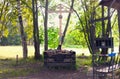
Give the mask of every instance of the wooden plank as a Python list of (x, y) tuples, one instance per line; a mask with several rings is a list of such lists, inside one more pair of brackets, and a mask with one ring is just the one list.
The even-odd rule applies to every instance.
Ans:
[(103, 73), (108, 73), (116, 70), (120, 68), (120, 65), (118, 64), (114, 65), (105, 67), (101, 67), (100, 69), (100, 67), (96, 68), (96, 72)]
[[(108, 7), (112, 6), (110, 7), (116, 9), (120, 9), (120, 0), (116, 0), (114, 1), (116, 2), (112, 2), (115, 0), (102, 0), (100, 3), (100, 5), (107, 6)], [(113, 5), (111, 5), (111, 4), (112, 4)]]
[(62, 11), (58, 10), (59, 11), (48, 10), (48, 13), (61, 13), (59, 12), (63, 13), (67, 13), (71, 12), (72, 14), (73, 10), (67, 11), (69, 10), (63, 10), (65, 11), (61, 10)]
[(96, 22), (104, 20), (108, 20), (108, 17), (104, 17), (106, 18), (102, 18), (93, 20), (93, 22)]

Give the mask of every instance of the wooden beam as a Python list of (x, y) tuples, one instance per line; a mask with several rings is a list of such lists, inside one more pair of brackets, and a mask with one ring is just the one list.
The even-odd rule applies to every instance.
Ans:
[(96, 22), (104, 20), (108, 20), (108, 17), (104, 17), (106, 18), (101, 18), (93, 20), (93, 22)]
[[(120, 0), (114, 0), (116, 1), (112, 0), (103, 0), (98, 4), (105, 6), (116, 9), (120, 9)], [(111, 4), (112, 4), (112, 5), (111, 6)]]
[(55, 10), (57, 11), (49, 10), (48, 9), (48, 13), (61, 13), (59, 12), (64, 13), (74, 12), (72, 10), (70, 11), (66, 10), (62, 11), (58, 10), (59, 11)]

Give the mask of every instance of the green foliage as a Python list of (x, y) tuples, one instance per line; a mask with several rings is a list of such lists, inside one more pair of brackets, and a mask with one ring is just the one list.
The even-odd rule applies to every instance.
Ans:
[[(65, 38), (64, 44), (68, 46), (69, 45), (78, 45), (82, 47), (86, 47), (86, 43), (84, 39), (84, 35), (82, 31), (81, 30), (76, 28), (77, 29), (70, 29), (72, 30), (69, 29)], [(74, 27), (75, 27), (75, 26), (74, 25)], [(79, 27), (80, 27), (80, 26), (79, 25)]]
[[(16, 34), (18, 34), (19, 30), (18, 19), (18, 15), (16, 7), (17, 4), (16, 1), (12, 0), (6, 0), (4, 1), (5, 0), (1, 1), (0, 2), (1, 7), (0, 5), (0, 12), (1, 10), (0, 15), (0, 23), (2, 22), (2, 24), (0, 24), (0, 31), (1, 29), (0, 36), (2, 36), (6, 37), (11, 35), (12, 34), (14, 38), (15, 33)], [(31, 33), (33, 33), (32, 30), (33, 29), (32, 26), (32, 14), (31, 1), (29, 0), (30, 1), (26, 0), (22, 0), (24, 1), (21, 1), (21, 5), (22, 15), (24, 21), (24, 25), (27, 38), (27, 40), (31, 39), (33, 34)]]
[(33, 56), (32, 58), (22, 59), (20, 59), (19, 58), (18, 63), (16, 63), (16, 59), (0, 59), (0, 79), (5, 79), (10, 78), (14, 79), (15, 78), (11, 78), (14, 77), (25, 76), (31, 74), (32, 73), (36, 73), (40, 72), (41, 69), (43, 65), (43, 62), (42, 61), (38, 61), (34, 60)]
[(0, 45), (4, 45), (2, 46), (7, 45), (20, 45), (21, 44), (21, 40), (19, 35), (13, 35), (15, 36), (10, 35), (7, 37), (2, 37), (0, 41)]
[[(58, 44), (59, 39), (58, 38), (58, 28), (53, 27), (49, 27), (48, 30), (48, 46), (51, 48), (56, 48)], [(44, 40), (44, 32), (43, 27), (40, 27), (39, 30), (40, 40), (40, 44), (43, 44)]]
[(58, 44), (59, 39), (58, 38), (58, 28), (53, 27), (49, 27), (48, 30), (48, 46), (51, 48), (56, 48)]
[(77, 63), (76, 64), (78, 67), (83, 66), (88, 66), (88, 67), (92, 66), (92, 56), (83, 56), (85, 57), (81, 56), (77, 56), (76, 61)]
[(40, 41), (40, 44), (43, 44), (44, 40), (44, 31), (42, 27), (40, 25), (39, 31), (39, 35), (40, 39), (39, 37)]
[[(88, 41), (88, 39), (89, 31), (91, 26), (90, 26), (89, 22), (92, 16), (91, 15), (93, 12), (94, 7), (96, 11), (95, 12), (94, 19), (98, 19), (102, 17), (101, 11), (101, 7), (99, 5), (98, 7), (99, 1), (80, 0), (76, 0), (74, 3), (74, 8), (78, 13), (82, 22), (83, 23), (79, 22), (79, 21), (75, 13), (73, 11), (71, 18), (72, 18), (69, 24), (69, 27), (71, 28), (68, 28), (64, 43), (66, 46), (71, 45), (79, 45), (83, 47), (86, 47), (86, 41)], [(4, 0), (0, 1), (0, 37), (2, 36), (4, 37), (0, 40), (4, 39), (4, 40), (1, 45), (6, 45), (11, 44), (9, 45), (14, 45), (5, 41), (9, 41), (10, 40), (10, 42), (13, 40), (9, 39), (9, 38), (13, 37), (11, 38), (15, 39), (16, 35), (17, 34), (19, 33), (18, 16), (17, 9), (16, 11), (16, 6), (17, 4), (15, 0)], [(24, 26), (27, 38), (27, 42), (28, 41), (31, 39), (33, 39), (33, 28), (32, 6), (31, 0), (21, 0), (21, 5), (22, 15), (24, 22)], [(54, 27), (50, 28), (48, 28), (48, 43), (50, 48), (56, 48), (56, 47), (58, 44), (59, 38), (58, 33), (58, 29)], [(49, 3), (49, 8), (56, 9), (56, 4), (57, 6), (60, 2), (61, 3), (66, 6), (69, 7), (71, 3), (71, 0), (50, 0)], [(44, 21), (41, 13), (43, 13), (44, 11), (42, 12), (42, 7), (43, 9), (45, 5), (45, 1), (43, 0), (38, 0), (39, 5), (41, 8), (39, 7), (39, 25), (43, 27), (43, 25)], [(101, 21), (99, 22), (95, 22), (95, 36), (97, 37), (102, 35), (102, 30)], [(113, 35), (115, 42), (119, 42), (118, 33), (119, 32), (115, 30), (119, 29), (117, 27), (117, 20), (114, 28), (113, 26), (113, 30), (112, 28)], [(42, 45), (44, 41), (44, 32), (43, 28), (40, 27), (40, 41)], [(52, 25), (56, 26), (53, 20), (53, 18), (58, 14), (51, 14), (53, 15), (52, 19), (50, 15), (49, 16), (49, 21), (52, 21)], [(105, 18), (107, 15), (107, 8), (105, 8)], [(112, 25), (114, 20), (115, 21), (116, 18), (112, 17)], [(105, 21), (105, 25), (107, 25), (107, 22), (109, 21)], [(86, 33), (86, 37), (87, 39), (85, 39), (85, 35)], [(17, 44), (19, 44), (15, 42), (15, 46)], [(116, 43), (117, 46), (120, 43)], [(67, 20), (62, 19), (65, 21)], [(19, 38), (18, 36), (16, 39)], [(20, 44), (20, 39), (19, 42)]]

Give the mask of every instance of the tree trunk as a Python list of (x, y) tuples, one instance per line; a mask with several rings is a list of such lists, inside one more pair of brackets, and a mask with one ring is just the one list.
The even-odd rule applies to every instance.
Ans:
[(117, 11), (118, 15), (118, 23), (119, 35), (119, 54), (120, 52), (120, 10)]
[(48, 50), (48, 35), (47, 28), (48, 16), (48, 0), (46, 0), (45, 11), (44, 26), (44, 51)]
[(105, 28), (104, 15), (104, 6), (102, 4), (102, 37), (106, 36), (105, 35)]
[(38, 11), (37, 4), (37, 0), (32, 0), (32, 4), (33, 12), (33, 29), (34, 43), (35, 52), (34, 55), (35, 53), (34, 58), (36, 59), (40, 59), (41, 58), (40, 55), (40, 44), (39, 35), (38, 22)]
[(20, 25), (21, 38), (22, 42), (23, 52), (23, 58), (27, 58), (28, 51), (27, 48), (26, 36), (25, 35), (23, 23), (22, 17), (21, 13), (23, 12), (19, 9), (21, 8), (20, 5), (20, 0), (17, 0), (17, 5), (18, 13), (18, 17)]

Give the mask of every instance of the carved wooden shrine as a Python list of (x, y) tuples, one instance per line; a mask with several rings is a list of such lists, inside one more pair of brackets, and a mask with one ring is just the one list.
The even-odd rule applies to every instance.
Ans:
[[(75, 67), (76, 61), (76, 53), (73, 51), (64, 50), (60, 49), (56, 49), (52, 50), (54, 49), (51, 49), (44, 51), (44, 64), (46, 67), (55, 66), (65, 66), (69, 67), (67, 66), (71, 67)], [(63, 19), (62, 13), (69, 13), (73, 11), (69, 10), (66, 10), (70, 8), (64, 9), (65, 8), (66, 8), (64, 5), (60, 4), (56, 7), (59, 9), (54, 11), (52, 10), (47, 11), (50, 13), (59, 13), (59, 43), (61, 46), (61, 38), (63, 34), (62, 33), (62, 17)]]
[(55, 66), (68, 66), (75, 67), (76, 62), (75, 53), (74, 51), (62, 50), (63, 51), (59, 50), (54, 50), (50, 49), (50, 50), (44, 52), (44, 65), (48, 67)]

